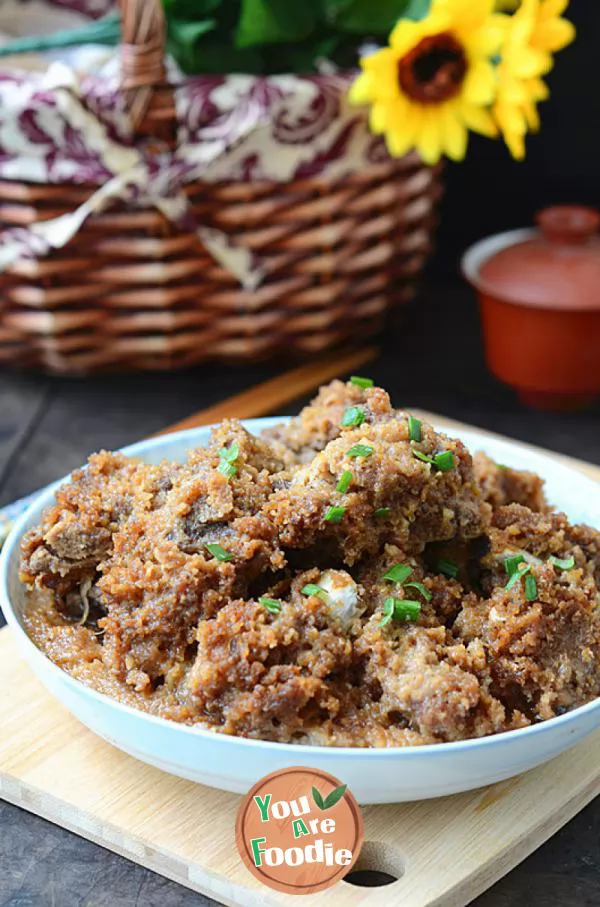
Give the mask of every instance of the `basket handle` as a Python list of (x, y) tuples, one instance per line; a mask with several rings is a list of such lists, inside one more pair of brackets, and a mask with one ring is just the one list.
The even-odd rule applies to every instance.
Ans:
[(131, 120), (137, 133), (141, 135), (151, 135), (171, 142), (174, 140), (176, 120), (174, 99), (172, 89), (167, 85), (165, 64), (166, 24), (161, 0), (120, 0), (122, 15), (122, 89), (125, 95)]

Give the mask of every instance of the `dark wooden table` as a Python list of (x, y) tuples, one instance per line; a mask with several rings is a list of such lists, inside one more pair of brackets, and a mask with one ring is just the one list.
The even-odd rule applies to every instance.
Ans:
[[(74, 379), (23, 374), (0, 373), (0, 505), (36, 489), (80, 465), (89, 452), (103, 447), (114, 448), (132, 442), (225, 397), (276, 374), (290, 365), (290, 361), (242, 367), (207, 366), (183, 373)], [(535, 413), (522, 408), (511, 392), (489, 377), (483, 362), (477, 317), (471, 295), (461, 284), (429, 280), (417, 301), (393, 316), (383, 337), (381, 358), (366, 372), (390, 391), (397, 405), (414, 405), (600, 464), (600, 404), (581, 413), (559, 414)], [(0, 907), (198, 907), (212, 902), (189, 891), (38, 818), (0, 801)], [(477, 901), (478, 907), (596, 907), (600, 904), (600, 803), (598, 799), (531, 857)]]

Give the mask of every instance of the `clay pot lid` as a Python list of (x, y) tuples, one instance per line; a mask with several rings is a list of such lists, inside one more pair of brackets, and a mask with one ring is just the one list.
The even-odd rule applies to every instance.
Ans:
[(592, 208), (573, 206), (554, 206), (541, 211), (536, 218), (541, 230), (517, 231), (495, 237), (472, 250), (471, 265), (471, 277), (481, 290), (501, 299), (518, 304), (549, 309), (590, 310), (600, 309), (600, 213)]

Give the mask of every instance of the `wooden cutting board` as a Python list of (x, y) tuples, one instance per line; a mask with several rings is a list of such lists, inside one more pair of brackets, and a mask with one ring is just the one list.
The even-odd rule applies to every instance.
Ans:
[[(0, 630), (0, 796), (188, 887), (228, 905), (298, 905), (298, 898), (269, 891), (251, 877), (236, 852), (234, 827), (240, 797), (177, 779), (137, 761), (97, 738), (49, 696), (20, 657), (9, 630)], [(543, 843), (600, 792), (600, 732), (552, 762), (515, 779), (462, 795), (419, 803), (363, 808), (366, 846), (356, 868), (382, 870), (399, 879), (383, 887), (359, 887), (343, 880), (330, 890), (311, 896), (311, 903), (343, 907), (463, 907)], [(600, 480), (600, 468), (563, 457), (556, 457)], [(425, 414), (425, 418), (452, 429), (459, 424)]]

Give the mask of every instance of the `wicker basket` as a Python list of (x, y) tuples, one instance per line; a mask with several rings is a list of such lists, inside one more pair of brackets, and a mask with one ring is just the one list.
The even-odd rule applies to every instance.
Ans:
[[(171, 369), (211, 359), (251, 359), (287, 349), (314, 353), (353, 337), (364, 337), (379, 329), (385, 309), (408, 298), (429, 252), (440, 178), (413, 155), (398, 161), (385, 161), (336, 182), (321, 176), (284, 183), (232, 182), (187, 184), (186, 190), (193, 210), (202, 223), (225, 231), (262, 259), (266, 277), (256, 290), (246, 290), (203, 248), (195, 232), (183, 232), (155, 209), (130, 209), (121, 203), (91, 217), (67, 246), (44, 257), (20, 259), (0, 276), (0, 362), (78, 373), (107, 369)], [(172, 141), (175, 117), (172, 93), (166, 84), (163, 61), (164, 23), (159, 0), (124, 2), (123, 88), (138, 136)], [(0, 181), (0, 229), (23, 226), (72, 211), (96, 190), (96, 186), (48, 185)]]

